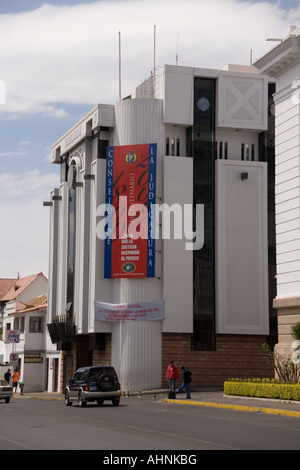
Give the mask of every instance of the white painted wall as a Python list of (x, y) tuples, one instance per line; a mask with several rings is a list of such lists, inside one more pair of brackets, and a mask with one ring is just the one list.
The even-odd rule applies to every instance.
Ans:
[(28, 285), (29, 286), (25, 289), (19, 294), (17, 289), (16, 294), (16, 300), (25, 304), (29, 302), (29, 301), (42, 294), (43, 293), (47, 293), (48, 287), (48, 281), (46, 277), (45, 277), (43, 273), (40, 273), (32, 283)]
[[(225, 161), (218, 160), (216, 164), (216, 186), (217, 190), (216, 219), (216, 267), (217, 333), (230, 334), (269, 334), (268, 280), (268, 271), (267, 204), (267, 167), (265, 163), (259, 162), (247, 162)], [(248, 172), (248, 180), (241, 180), (241, 172)]]
[(295, 73), (300, 72), (300, 65), (295, 68), (280, 76), (277, 83), (277, 91), (274, 97), (275, 101), (276, 147), (276, 181), (275, 192), (276, 216), (277, 273), (277, 298), (300, 296), (300, 179), (300, 105), (293, 100), (293, 90), (291, 80), (296, 77)]
[[(173, 222), (171, 226), (170, 238), (162, 240), (163, 252), (163, 297), (165, 301), (165, 319), (163, 323), (163, 332), (176, 332), (191, 333), (193, 330), (193, 251), (187, 250), (185, 245), (188, 240), (184, 236), (184, 231), (181, 239), (174, 239)], [(193, 205), (193, 159), (191, 158), (165, 156), (163, 159), (164, 167), (163, 171), (164, 179), (163, 185), (164, 189), (163, 198), (163, 202), (176, 211), (176, 205), (180, 206), (182, 215), (181, 221), (181, 227), (183, 232), (184, 204)], [(173, 215), (171, 214), (170, 220), (173, 221)]]
[(268, 91), (268, 78), (262, 75), (243, 73), (235, 73), (228, 71), (219, 71), (217, 88), (218, 92), (217, 111), (217, 127), (240, 129), (267, 130), (267, 109), (266, 102)]
[[(275, 185), (276, 227), (277, 267), (277, 295), (275, 302), (280, 316), (281, 310), (286, 308), (289, 297), (296, 310), (291, 311), (291, 318), (298, 310), (300, 291), (300, 116), (299, 90), (300, 68), (299, 54), (300, 36), (300, 27), (291, 26), (289, 34), (277, 45), (258, 60), (255, 64), (262, 73), (268, 74), (276, 80), (276, 91), (274, 95), (275, 109), (275, 164), (276, 180)], [(285, 322), (287, 315), (285, 310), (281, 321)]]
[[(46, 308), (24, 313), (24, 332), (20, 333), (20, 343), (5, 343), (5, 362), (9, 362), (11, 353), (16, 353), (21, 360), (20, 379), (25, 383), (24, 390), (26, 392), (40, 392), (45, 390), (46, 383), (47, 353), (50, 354), (51, 348), (54, 353), (55, 347), (48, 344), (47, 345)], [(44, 326), (42, 332), (29, 332), (30, 317), (43, 317)], [(38, 353), (43, 360), (43, 363), (32, 363), (24, 362), (24, 354), (27, 353)], [(12, 329), (14, 326), (14, 315), (4, 319), (4, 323), (11, 322)], [(56, 351), (56, 357), (59, 357), (60, 353)], [(11, 370), (13, 370), (15, 366), (10, 366)]]

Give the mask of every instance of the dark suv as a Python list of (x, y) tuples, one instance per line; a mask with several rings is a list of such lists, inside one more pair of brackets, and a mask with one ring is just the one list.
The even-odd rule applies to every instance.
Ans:
[(98, 405), (102, 405), (105, 400), (111, 400), (113, 405), (115, 406), (119, 405), (121, 394), (121, 387), (116, 373), (114, 368), (109, 366), (94, 366), (90, 367), (83, 367), (77, 370), (73, 379), (70, 381), (65, 390), (65, 405), (70, 406), (73, 402), (77, 402), (80, 407), (86, 406), (87, 402), (97, 401)]

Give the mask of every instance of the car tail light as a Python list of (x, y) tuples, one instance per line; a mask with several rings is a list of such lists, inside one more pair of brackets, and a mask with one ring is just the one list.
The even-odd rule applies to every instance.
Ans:
[(121, 390), (121, 385), (122, 384), (118, 383), (118, 390)]
[(89, 389), (87, 385), (84, 387), (84, 391), (88, 391)]

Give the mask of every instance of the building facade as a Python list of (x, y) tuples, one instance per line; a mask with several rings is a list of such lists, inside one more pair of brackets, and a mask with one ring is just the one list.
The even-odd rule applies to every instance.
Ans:
[[(274, 117), (271, 111), (275, 89), (274, 80), (253, 67), (231, 66), (218, 70), (166, 65), (134, 90), (132, 94), (114, 105), (97, 105), (52, 146), (52, 162), (61, 166), (61, 183), (52, 191), (49, 203), (51, 224), (48, 305), (48, 328), (52, 342), (62, 351), (61, 389), (78, 366), (100, 363), (112, 364), (117, 370), (124, 391), (160, 388), (164, 383), (165, 371), (170, 359), (193, 370), (193, 386), (220, 385), (230, 376), (273, 376), (273, 368), (267, 361), (262, 345), (266, 342), (277, 343), (277, 324), (272, 302), (276, 295), (275, 270), (274, 138)], [(155, 263), (154, 277), (122, 276), (110, 279), (104, 275), (105, 241), (99, 234), (103, 205), (106, 201), (107, 181), (107, 149), (143, 144), (156, 144), (156, 203), (168, 207), (170, 219), (182, 209), (180, 226), (184, 226), (185, 214), (194, 214), (187, 231), (183, 230), (181, 236), (166, 236), (163, 231), (166, 221), (161, 214), (156, 218)], [(157, 301), (163, 302), (163, 317), (157, 320), (131, 321), (106, 321), (95, 316), (95, 302), (101, 302), (113, 308), (123, 305), (142, 303), (149, 305)], [(169, 225), (178, 229), (178, 219)]]
[(263, 73), (276, 80), (276, 92), (274, 96), (275, 122), (275, 169), (276, 175), (275, 186), (276, 220), (276, 235), (277, 255), (276, 262), (277, 294), (274, 298), (274, 306), (278, 313), (278, 342), (274, 350), (279, 354), (285, 356), (291, 356), (293, 339), (291, 335), (291, 327), (300, 321), (300, 98), (300, 28), (291, 25), (288, 36), (279, 41), (276, 45), (254, 64)]
[(3, 355), (1, 363), (6, 364), (0, 367), (1, 378), (9, 367), (12, 371), (17, 367), (26, 392), (58, 391), (59, 383), (60, 353), (50, 340), (46, 325), (48, 281), (42, 273), (15, 280), (10, 283), (10, 287), (1, 298), (3, 305), (3, 336), (2, 347)]

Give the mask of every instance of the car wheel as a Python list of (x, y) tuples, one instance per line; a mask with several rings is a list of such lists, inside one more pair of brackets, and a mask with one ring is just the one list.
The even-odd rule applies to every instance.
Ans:
[(72, 403), (69, 398), (69, 393), (67, 390), (65, 393), (65, 405), (67, 406), (71, 406), (72, 404)]
[(85, 407), (87, 403), (88, 402), (84, 401), (82, 394), (82, 391), (79, 391), (78, 396), (78, 403), (79, 407)]
[(118, 406), (120, 402), (120, 399), (118, 398), (113, 398), (112, 401), (113, 406)]
[(10, 397), (6, 397), (5, 400), (6, 403), (9, 403), (10, 401)]

